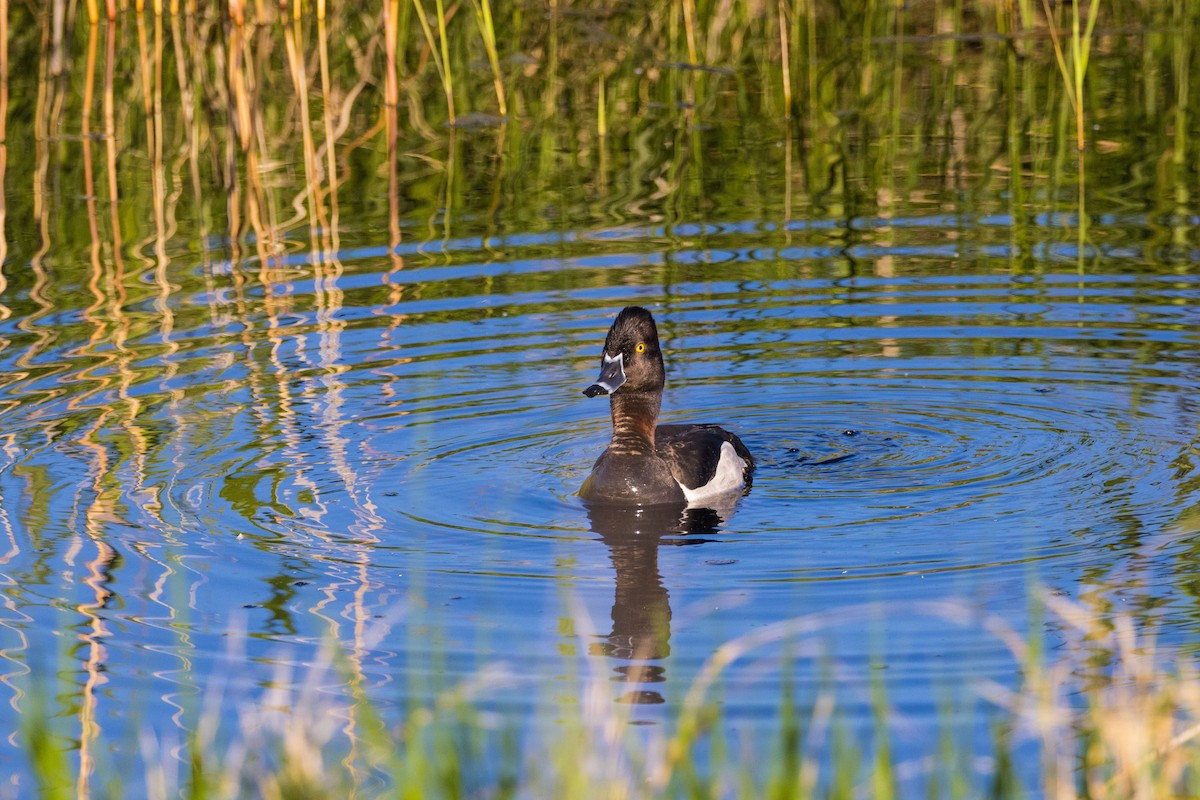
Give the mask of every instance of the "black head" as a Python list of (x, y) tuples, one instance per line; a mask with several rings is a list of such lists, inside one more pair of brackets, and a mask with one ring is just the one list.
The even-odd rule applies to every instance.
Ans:
[(642, 307), (631, 306), (623, 309), (618, 315), (608, 333), (602, 357), (600, 378), (583, 392), (591, 397), (601, 394), (648, 392), (662, 391), (665, 381), (665, 371), (655, 323), (651, 313)]

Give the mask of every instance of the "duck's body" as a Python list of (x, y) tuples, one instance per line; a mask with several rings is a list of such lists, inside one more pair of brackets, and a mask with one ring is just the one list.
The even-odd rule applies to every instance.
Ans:
[(589, 397), (608, 393), (613, 424), (613, 437), (580, 490), (580, 496), (587, 502), (650, 505), (666, 503), (696, 505), (716, 497), (724, 497), (747, 490), (754, 467), (753, 456), (737, 436), (714, 424), (657, 424), (665, 378), (665, 371), (653, 316), (641, 307), (627, 307), (616, 318), (606, 340), (599, 379), (583, 392)]

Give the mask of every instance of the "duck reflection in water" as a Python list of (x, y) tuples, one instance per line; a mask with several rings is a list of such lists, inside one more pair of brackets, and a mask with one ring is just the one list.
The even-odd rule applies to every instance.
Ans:
[[(670, 599), (658, 568), (659, 545), (699, 544), (728, 519), (738, 498), (749, 491), (755, 464), (753, 456), (738, 436), (715, 424), (657, 424), (665, 385), (665, 365), (655, 321), (647, 309), (630, 305), (617, 315), (606, 336), (597, 380), (582, 392), (588, 397), (609, 396), (613, 431), (611, 441), (595, 462), (579, 493), (588, 509), (592, 527), (609, 547), (616, 578), (612, 632), (588, 652), (631, 662), (616, 669), (620, 680), (644, 685), (664, 682), (667, 676), (661, 662), (670, 655)], [(619, 700), (631, 703), (663, 703), (662, 694), (649, 688), (627, 692)]]
[(665, 659), (670, 655), (671, 613), (669, 594), (658, 567), (658, 547), (700, 544), (708, 540), (704, 535), (716, 533), (723, 520), (722, 514), (715, 509), (674, 506), (649, 506), (589, 505), (587, 509), (592, 528), (607, 546), (616, 575), (611, 632), (589, 646), (590, 655), (611, 657), (626, 662), (614, 668), (614, 680), (631, 684), (631, 689), (617, 697), (619, 703), (654, 704), (666, 702), (661, 693), (650, 687), (666, 680)]

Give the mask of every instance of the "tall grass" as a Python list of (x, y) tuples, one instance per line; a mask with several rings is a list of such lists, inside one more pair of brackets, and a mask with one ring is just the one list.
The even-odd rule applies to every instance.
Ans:
[[(4, 14), (18, 63), (45, 62), (47, 68), (8, 75), (23, 98), (40, 98), (8, 139), (33, 151), (37, 130), (79, 127), (83, 67), (143, 78), (101, 89), (88, 102), (157, 115), (144, 135), (123, 124), (92, 132), (112, 148), (108, 176), (130, 176), (121, 194), (98, 180), (97, 236), (115, 246), (140, 219), (104, 221), (105, 203), (159, 207), (145, 219), (206, 220), (260, 258), (279, 253), (290, 230), (316, 223), (327, 204), (308, 202), (315, 189), (330, 199), (344, 176), (397, 171), (393, 216), (435, 231), (454, 228), (476, 197), (488, 197), (511, 226), (546, 224), (516, 199), (537, 191), (574, 216), (625, 218), (729, 213), (746, 200), (730, 188), (771, 172), (778, 177), (761, 198), (788, 197), (787, 212), (853, 217), (928, 191), (932, 184), (973, 191), (1004, 175), (1026, 199), (1018, 214), (1083, 210), (1085, 166), (1094, 186), (1108, 174), (1135, 171), (1171, 201), (1188, 186), (1192, 168), (1161, 172), (1134, 163), (1132, 150), (1101, 160), (1087, 142), (1088, 123), (1149, 131), (1155, 147), (1185, 152), (1200, 59), (1188, 40), (1197, 23), (1194, 7), (1162, 8), (1127, 0), (1060, 5), (1046, 18), (1028, 0), (987, 14), (973, 4), (849, 2), (838, 13), (813, 2), (652, 3), (642, 8), (587, 3), (530, 10), (527, 5), (384, 0), (368, 7), (337, 7), (323, 20), (310, 4), (187, 4), (112, 7), (112, 23), (96, 3), (65, 19), (66, 4), (8, 9)], [(5, 181), (11, 198), (40, 194), (43, 182), (79, 186), (82, 159), (68, 147), (47, 148), (46, 174), (20, 162)], [(283, 180), (287, 168), (317, 156), (322, 183), (298, 199)], [(1123, 50), (1136, 51), (1144, 73), (1167, 91), (1142, 93)], [(140, 186), (170, 185), (178, 168), (189, 191), (142, 199)], [(467, 111), (496, 130), (457, 137), (452, 129)], [(87, 61), (88, 40), (114, 47), (109, 56)], [(1088, 111), (1086, 80), (1109, 101)], [(787, 142), (775, 164), (757, 142)], [(320, 114), (307, 109), (315, 86), (328, 104)], [(887, 187), (873, 198), (857, 188), (864, 179)], [(1157, 121), (1174, 116), (1183, 123), (1161, 132)], [(733, 163), (719, 155), (758, 146)], [(142, 24), (144, 48), (125, 32)], [(8, 220), (40, 218), (24, 207)], [(996, 71), (1014, 53), (1020, 68)], [(646, 147), (684, 133), (670, 148)], [(1062, 141), (1069, 118), (1075, 149)], [(1058, 32), (1063, 15), (1070, 15), (1069, 36)], [(1145, 31), (1170, 29), (1161, 40)]]
[[(889, 742), (892, 735), (885, 685), (874, 679), (875, 732), (872, 745), (850, 736), (838, 719), (839, 689), (831, 682), (815, 697), (800, 701), (786, 683), (771, 741), (750, 752), (728, 747), (720, 737), (722, 710), (706, 696), (729, 666), (771, 642), (812, 640), (829, 626), (879, 613), (874, 607), (856, 607), (784, 621), (719, 647), (667, 724), (649, 730), (629, 724), (628, 707), (614, 702), (609, 682), (601, 675), (587, 681), (577, 702), (556, 705), (555, 718), (538, 720), (541, 735), (518, 734), (529, 725), (487, 709), (486, 699), (522, 683), (505, 669), (486, 669), (461, 685), (441, 692), (430, 704), (410, 706), (398, 722), (357, 687), (354, 668), (333, 650), (299, 680), (282, 673), (263, 697), (244, 705), (232, 730), (224, 730), (214, 706), (182, 747), (146, 732), (137, 748), (143, 774), (132, 778), (102, 767), (91, 781), (96, 796), (120, 797), (136, 789), (151, 798), (300, 797), (404, 797), (709, 798), (905, 797), (918, 790), (930, 796), (1118, 800), (1195, 796), (1200, 787), (1200, 681), (1190, 661), (1160, 649), (1132, 621), (1052, 598), (1048, 622), (1061, 636), (1081, 645), (1050, 661), (1038, 638), (1024, 640), (996, 618), (982, 623), (1009, 647), (1022, 678), (1013, 688), (983, 682), (975, 688), (993, 706), (993, 744), (989, 753), (954, 738), (947, 710), (936, 750), (915, 762), (899, 763)], [(47, 715), (34, 706), (23, 716), (22, 741), (43, 797), (65, 796), (72, 767)], [(969, 626), (980, 624), (972, 609), (950, 602), (915, 604), (906, 611)], [(31, 698), (44, 698), (53, 687), (41, 685)]]
[(1087, 8), (1086, 21), (1081, 25), (1081, 3), (1070, 3), (1071, 33), (1066, 54), (1049, 0), (1042, 0), (1056, 60), (1074, 116), (1076, 127), (1076, 145), (1078, 150), (1083, 151), (1086, 143), (1084, 97), (1084, 83), (1088, 68), (1096, 22), (1098, 18), (1099, 0), (1091, 0)]
[(498, 47), (490, 0), (472, 0), (477, 17), (479, 30), (492, 72), (498, 108), (501, 116), (507, 116), (508, 111), (503, 76), (501, 71)]
[(1069, 49), (1065, 55), (1063, 45), (1049, 0), (1042, 0), (1044, 10), (1057, 64), (1064, 83), (1065, 92), (1071, 107), (1075, 123), (1075, 143), (1079, 156), (1077, 160), (1077, 189), (1078, 205), (1076, 213), (1077, 221), (1077, 269), (1081, 274), (1084, 270), (1088, 225), (1085, 158), (1084, 153), (1086, 145), (1086, 119), (1084, 91), (1084, 84), (1089, 64), (1095, 27), (1098, 16), (1099, 0), (1091, 0), (1087, 8), (1086, 22), (1081, 25), (1081, 2), (1070, 3), (1071, 29)]

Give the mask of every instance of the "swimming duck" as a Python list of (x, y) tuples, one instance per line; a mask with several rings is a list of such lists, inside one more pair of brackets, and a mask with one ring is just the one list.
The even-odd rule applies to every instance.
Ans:
[(754, 466), (753, 456), (737, 436), (713, 424), (679, 424), (657, 425), (665, 379), (664, 363), (653, 315), (644, 308), (631, 306), (620, 311), (606, 337), (599, 378), (584, 390), (585, 396), (609, 395), (613, 429), (612, 438), (579, 491), (586, 502), (649, 505), (669, 503), (703, 506), (704, 502), (748, 489)]

